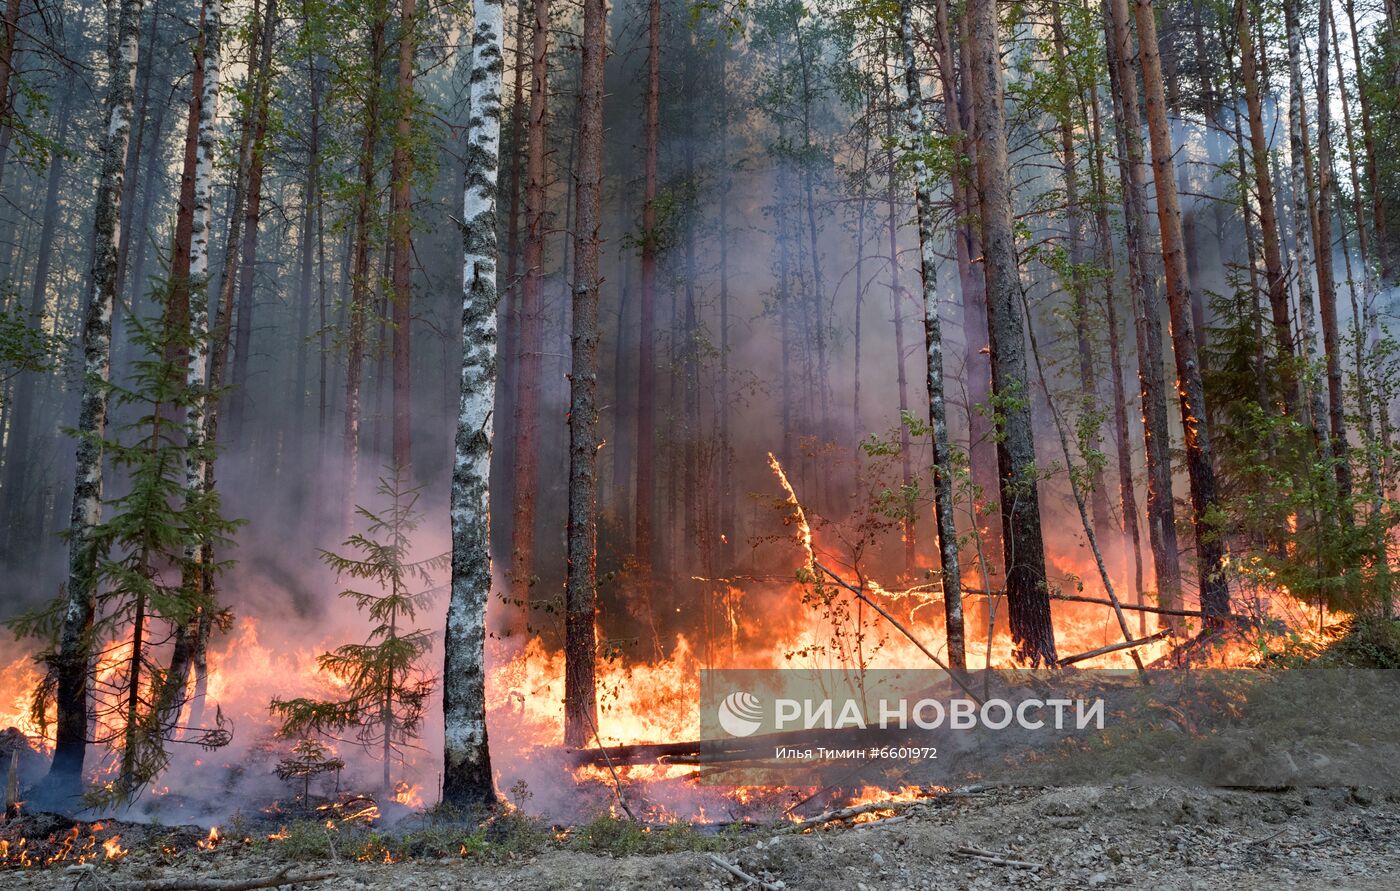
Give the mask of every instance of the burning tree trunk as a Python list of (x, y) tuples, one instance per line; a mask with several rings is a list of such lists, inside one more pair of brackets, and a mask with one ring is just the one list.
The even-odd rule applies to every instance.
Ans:
[(1250, 149), (1258, 201), (1268, 293), (1283, 384), (1285, 406), (1289, 414), (1296, 414), (1299, 400), (1296, 379), (1291, 361), (1293, 350), (1287, 279), (1283, 266), (1272, 181), (1270, 173), (1268, 143), (1263, 121), (1262, 106), (1249, 13), (1250, 0), (1236, 0), (1235, 15), (1250, 133)]
[(1014, 239), (1002, 74), (995, 4), (981, 3), (969, 5), (972, 55), (969, 66), (979, 152), (977, 161), (988, 306), (993, 389), (1003, 423), (1003, 436), (997, 441), (1005, 572), (1011, 631), (1018, 658), (1034, 665), (1053, 665), (1057, 660), (1046, 578), (1044, 546), (1041, 530), (1034, 439), (1027, 374), (1021, 289)]
[(1330, 128), (1330, 102), (1329, 61), (1331, 18), (1331, 1), (1323, 0), (1319, 8), (1319, 35), (1317, 51), (1317, 157), (1315, 239), (1317, 262), (1318, 297), (1322, 326), (1325, 360), (1331, 445), (1343, 519), (1350, 522), (1351, 511), (1347, 504), (1351, 491), (1351, 476), (1349, 464), (1342, 372), (1342, 349), (1339, 336), (1336, 289), (1332, 261), (1333, 257), (1331, 207), (1332, 177), (1332, 152)]
[(103, 438), (106, 427), (111, 356), (111, 316), (118, 289), (116, 273), (124, 167), (130, 136), (143, 0), (122, 0), (116, 10), (115, 37), (108, 45), (107, 128), (103, 144), (101, 171), (94, 213), (94, 248), (90, 287), (83, 327), (83, 379), (76, 460), (74, 497), (70, 519), (68, 586), (58, 649), (51, 668), (55, 678), (57, 714), (54, 760), (43, 789), (46, 797), (63, 801), (76, 798), (80, 791), (89, 712), (88, 667), (92, 655), (90, 635), (96, 609), (98, 544), (93, 536), (101, 516), (103, 475)]
[(1224, 573), (1224, 545), (1209, 516), (1216, 508), (1215, 479), (1201, 372), (1190, 309), (1190, 296), (1170, 130), (1166, 110), (1153, 0), (1134, 0), (1147, 116), (1170, 315), (1173, 350), (1175, 356), (1197, 546), (1202, 609), (1210, 624), (1229, 614), (1229, 588)]
[(471, 49), (470, 88), (463, 222), (464, 267), (463, 298), (463, 362), (451, 497), (452, 543), (452, 580), (445, 641), (443, 801), (462, 807), (478, 807), (495, 802), (485, 717), (485, 612), (492, 582), (489, 545), (489, 478), (496, 363), (497, 180), (499, 163), (503, 44), (503, 13), (501, 0), (476, 0)]
[(644, 190), (641, 232), (641, 291), (640, 295), (636, 419), (635, 554), (638, 563), (646, 573), (652, 564), (653, 528), (655, 373), (655, 320), (656, 267), (659, 235), (657, 231), (658, 149), (661, 17), (660, 0), (648, 0), (648, 45), (644, 135)]
[(597, 405), (600, 267), (604, 65), (606, 57), (606, 0), (585, 0), (582, 42), (582, 63), (578, 119), (577, 217), (573, 317), (570, 429), (570, 463), (567, 542), (565, 677), (565, 745), (585, 745), (596, 723), (595, 651), (596, 582), (598, 409)]
[(1146, 510), (1159, 601), (1170, 609), (1181, 606), (1181, 580), (1173, 498), (1167, 401), (1163, 377), (1162, 334), (1154, 283), (1144, 263), (1150, 243), (1145, 186), (1144, 156), (1136, 76), (1129, 61), (1132, 57), (1127, 0), (1104, 0), (1110, 86), (1114, 99), (1115, 128), (1123, 160), (1119, 166), (1124, 208), (1129, 287), (1132, 297), (1139, 355), (1138, 372), (1144, 424), (1144, 447), (1147, 482)]
[(928, 394), (928, 417), (931, 428), (934, 487), (934, 516), (940, 551), (940, 568), (945, 608), (949, 664), (956, 669), (965, 668), (966, 664), (957, 533), (955, 523), (951, 460), (945, 397), (940, 310), (937, 291), (937, 251), (935, 225), (935, 177), (921, 153), (930, 135), (925, 122), (920, 74), (915, 52), (915, 38), (910, 0), (900, 0), (900, 34), (915, 178), (926, 349), (926, 378)]
[(414, 71), (417, 21), (416, 0), (400, 0), (399, 49), (397, 91), (398, 115), (391, 162), (392, 304), (393, 339), (392, 354), (393, 402), (392, 435), (393, 465), (402, 470), (411, 481), (411, 276), (412, 128), (414, 105)]
[(541, 296), (546, 230), (547, 198), (545, 163), (548, 137), (548, 100), (547, 91), (550, 0), (534, 0), (534, 20), (531, 63), (532, 74), (528, 123), (525, 208), (526, 224), (523, 279), (520, 294), (519, 320), (520, 334), (515, 400), (513, 513), (512, 534), (512, 563), (509, 578), (512, 605), (519, 614), (518, 627), (511, 627), (509, 632), (525, 634), (529, 620), (530, 590), (532, 583), (538, 452), (537, 433), (541, 356), (543, 345)]

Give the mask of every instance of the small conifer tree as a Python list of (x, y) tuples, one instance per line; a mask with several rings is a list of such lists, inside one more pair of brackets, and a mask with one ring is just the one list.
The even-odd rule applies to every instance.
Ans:
[(338, 739), (345, 732), (367, 750), (378, 750), (383, 763), (382, 786), (385, 794), (392, 794), (392, 762), (419, 733), (425, 704), (434, 682), (419, 664), (432, 645), (428, 630), (405, 630), (436, 592), (433, 575), (449, 565), (445, 554), (414, 561), (411, 556), (411, 536), (423, 519), (417, 508), (420, 489), (407, 487), (401, 469), (393, 468), (380, 480), (377, 491), (387, 505), (377, 512), (359, 505), (355, 512), (365, 523), (365, 530), (345, 540), (346, 555), (322, 550), (321, 559), (342, 578), (357, 584), (339, 592), (339, 596), (351, 600), (372, 624), (365, 643), (345, 645), (318, 657), (320, 669), (343, 683), (343, 695), (334, 699), (274, 699), (269, 707), (283, 722), (279, 733), (286, 738), (321, 736)]

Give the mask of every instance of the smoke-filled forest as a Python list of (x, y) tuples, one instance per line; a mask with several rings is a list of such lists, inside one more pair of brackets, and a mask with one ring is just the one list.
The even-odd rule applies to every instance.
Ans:
[[(726, 832), (810, 833), (848, 822), (918, 821), (955, 782), (898, 774), (876, 784), (832, 777), (741, 782), (757, 749), (711, 743), (701, 673), (730, 668), (835, 672), (864, 691), (867, 671), (936, 669), (946, 692), (986, 705), (991, 677), (1076, 685), (1105, 668), (1127, 686), (1186, 668), (1277, 679), (1299, 668), (1400, 668), (1394, 595), (1399, 564), (1400, 160), (1400, 6), (1381, 0), (6, 0), (0, 12), (0, 614), (0, 772), (6, 788), (0, 867), (63, 864), (94, 888), (156, 888), (127, 867), (145, 844), (168, 866), (238, 846), (299, 861), (529, 858), (546, 848), (692, 856), (707, 879), (772, 887), (828, 887), (823, 878), (726, 860)], [(1080, 886), (1068, 865), (999, 837), (950, 856), (996, 877), (1032, 867)], [(1171, 732), (1210, 736), (1174, 704)], [(199, 827), (189, 838), (152, 842), (160, 824)], [(284, 870), (249, 888), (328, 877)], [(959, 786), (973, 827), (982, 788)], [(125, 842), (90, 820), (125, 821)]]

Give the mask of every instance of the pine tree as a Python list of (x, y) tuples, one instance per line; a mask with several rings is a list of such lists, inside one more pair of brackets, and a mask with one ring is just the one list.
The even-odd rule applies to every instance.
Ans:
[(341, 578), (366, 583), (340, 591), (337, 595), (351, 601), (373, 624), (364, 644), (346, 644), (317, 658), (319, 669), (344, 683), (338, 699), (274, 699), (269, 707), (283, 722), (279, 732), (283, 737), (334, 736), (350, 730), (358, 743), (368, 749), (378, 749), (383, 762), (382, 787), (386, 794), (392, 791), (392, 761), (402, 757), (402, 746), (417, 738), (433, 682), (420, 664), (431, 647), (432, 634), (424, 629), (405, 630), (429, 604), (436, 592), (433, 575), (448, 566), (446, 554), (419, 560), (412, 559), (412, 536), (424, 518), (417, 508), (421, 489), (406, 487), (402, 469), (395, 467), (379, 480), (377, 491), (387, 504), (379, 512), (359, 505), (355, 512), (365, 523), (365, 531), (350, 536), (344, 543), (347, 554), (321, 550), (321, 559)]

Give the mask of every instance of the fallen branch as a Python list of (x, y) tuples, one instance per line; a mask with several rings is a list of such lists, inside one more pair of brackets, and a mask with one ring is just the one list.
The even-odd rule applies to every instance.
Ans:
[(741, 880), (758, 886), (766, 891), (780, 891), (783, 887), (782, 885), (765, 882), (745, 872), (735, 865), (714, 854), (709, 854), (708, 859), (715, 865)]
[(258, 889), (273, 888), (301, 883), (319, 882), (338, 877), (336, 872), (292, 874), (292, 866), (288, 866), (275, 875), (240, 879), (211, 879), (188, 877), (132, 881), (113, 883), (102, 881), (91, 868), (82, 869), (83, 874), (74, 885), (75, 889), (81, 886), (88, 879), (111, 891), (254, 891)]
[[(1198, 610), (1185, 610), (1134, 604), (1120, 602), (1118, 607), (1124, 610), (1136, 611), (1162, 615), (1183, 617), (1202, 618), (1204, 614)], [(1059, 593), (1052, 593), (1050, 599), (1107, 606), (1114, 606), (1113, 602), (1105, 599)]]
[(1110, 653), (1142, 646), (1160, 640), (1169, 635), (1171, 629), (1163, 629), (1146, 637), (1108, 645), (1086, 652), (1063, 658), (1057, 663), (1062, 667)]
[(887, 810), (896, 810), (902, 806), (907, 806), (908, 802), (899, 802), (885, 801), (851, 806), (827, 812), (812, 818), (795, 823), (778, 830), (779, 834), (799, 833), (829, 823), (850, 819), (872, 811)]
[(1018, 868), (1025, 868), (1038, 870), (1043, 868), (1044, 864), (1010, 858), (995, 853), (970, 846), (960, 846), (953, 852), (959, 855), (976, 858), (992, 864)]
[(974, 702), (981, 706), (983, 701), (971, 690), (963, 679), (961, 672), (951, 669), (947, 664), (931, 651), (906, 628), (862, 589), (850, 584), (833, 571), (814, 559), (812, 565), (828, 576), (840, 586), (874, 609), (918, 648), (925, 655), (941, 669), (949, 674), (954, 681)]

